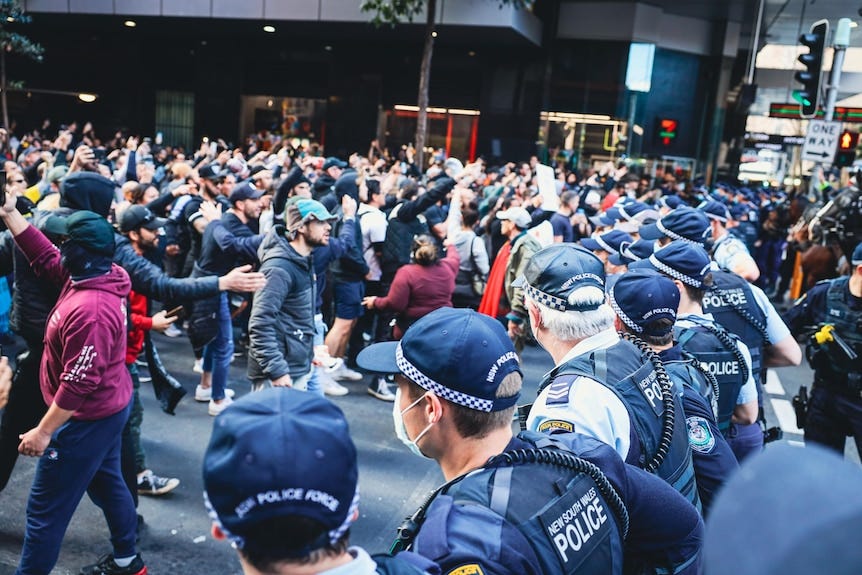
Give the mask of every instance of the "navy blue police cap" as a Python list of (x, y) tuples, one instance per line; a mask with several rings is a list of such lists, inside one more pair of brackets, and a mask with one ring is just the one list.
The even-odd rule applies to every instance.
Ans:
[(592, 251), (602, 250), (611, 254), (617, 253), (622, 243), (627, 242), (631, 242), (635, 239), (627, 233), (620, 230), (612, 230), (601, 234), (580, 240), (580, 244), (585, 248)]
[(498, 399), (497, 391), (504, 378), (514, 372), (521, 373), (519, 360), (506, 331), (497, 320), (469, 309), (441, 308), (417, 320), (405, 333), (401, 341), (377, 343), (364, 349), (357, 357), (357, 363), (361, 369), (371, 372), (389, 374), (400, 373), (424, 389), (454, 403), (477, 411), (492, 412), (503, 410), (515, 405), (521, 393)]
[(597, 309), (604, 303), (604, 298), (584, 303), (573, 303), (570, 296), (577, 290), (584, 287), (594, 287), (604, 292), (605, 274), (603, 262), (586, 248), (570, 243), (557, 243), (544, 248), (533, 255), (525, 268), (524, 274), (511, 283), (513, 287), (523, 288), (526, 295), (535, 301), (557, 311), (591, 311)]
[(633, 262), (648, 258), (654, 252), (654, 242), (640, 239), (633, 242), (623, 242), (616, 254), (612, 254), (609, 258), (610, 263), (618, 266), (623, 265), (628, 265)]
[(719, 492), (706, 523), (703, 557), (705, 575), (807, 575), (813, 573), (828, 573), (832, 575), (855, 575), (862, 572), (862, 547), (857, 542), (862, 525), (862, 499), (859, 495), (862, 473), (857, 464), (844, 461), (841, 456), (816, 445), (806, 445), (804, 449), (780, 443), (745, 461)]
[(300, 516), (319, 522), (326, 530), (318, 541), (305, 548), (291, 550), (296, 557), (304, 556), (315, 549), (339, 541), (352, 522), (358, 505), (358, 470), (356, 452), (344, 414), (334, 403), (314, 394), (288, 388), (272, 388), (247, 395), (231, 404), (215, 419), (212, 435), (203, 460), (204, 495), (209, 515), (240, 549), (245, 543), (244, 534), (260, 522), (277, 517)]
[(704, 245), (709, 239), (711, 231), (708, 219), (704, 213), (688, 206), (682, 206), (667, 214), (656, 222), (642, 227), (640, 231), (640, 236), (645, 239), (652, 240), (668, 237), (673, 240), (677, 240)]
[(709, 256), (702, 246), (691, 243), (679, 241), (674, 241), (643, 260), (634, 262), (628, 266), (629, 270), (642, 269), (652, 269), (695, 288), (700, 289), (704, 288), (704, 280), (709, 273), (711, 264)]
[(856, 247), (853, 252), (851, 261), (852, 265), (862, 265), (862, 241)]
[[(611, 305), (622, 322), (636, 334), (651, 336), (664, 336), (671, 332), (676, 319), (680, 298), (680, 293), (673, 281), (653, 270), (641, 269), (624, 273), (610, 290), (609, 297)], [(654, 323), (661, 319), (669, 319), (670, 324), (660, 327)]]
[(730, 218), (731, 215), (727, 207), (722, 203), (714, 200), (710, 200), (698, 206), (698, 209), (704, 212), (704, 213), (709, 219), (713, 219), (726, 224)]

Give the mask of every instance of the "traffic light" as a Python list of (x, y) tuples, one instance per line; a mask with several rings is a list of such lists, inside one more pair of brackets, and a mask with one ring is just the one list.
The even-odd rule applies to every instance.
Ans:
[(848, 167), (852, 165), (856, 158), (856, 151), (860, 135), (858, 132), (852, 132), (846, 129), (840, 136), (838, 142), (838, 147), (835, 159), (835, 167)]
[(805, 118), (813, 118), (816, 114), (819, 105), (823, 55), (828, 28), (828, 21), (820, 20), (812, 25), (809, 33), (800, 35), (799, 42), (808, 48), (810, 52), (799, 55), (798, 60), (805, 66), (805, 71), (798, 71), (795, 75), (796, 80), (802, 84), (802, 89), (793, 92), (793, 96), (800, 104), (800, 117)]
[(664, 146), (669, 147), (677, 139), (678, 124), (677, 120), (665, 118), (659, 118), (659, 131), (658, 135), (661, 142)]

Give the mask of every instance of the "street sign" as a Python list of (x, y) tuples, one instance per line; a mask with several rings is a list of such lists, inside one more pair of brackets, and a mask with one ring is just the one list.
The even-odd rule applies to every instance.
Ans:
[(808, 124), (808, 128), (802, 150), (802, 160), (812, 161), (825, 164), (832, 164), (837, 150), (839, 138), (842, 132), (842, 126), (841, 122), (830, 122), (819, 120), (810, 120)]

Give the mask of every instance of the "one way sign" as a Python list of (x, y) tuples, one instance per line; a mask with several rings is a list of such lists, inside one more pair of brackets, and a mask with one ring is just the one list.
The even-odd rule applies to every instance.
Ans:
[(825, 164), (832, 164), (836, 153), (839, 138), (841, 134), (841, 122), (834, 122), (819, 120), (810, 120), (802, 151), (802, 159)]

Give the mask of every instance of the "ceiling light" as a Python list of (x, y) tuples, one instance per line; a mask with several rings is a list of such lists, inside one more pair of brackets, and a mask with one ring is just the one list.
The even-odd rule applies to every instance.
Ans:
[(436, 31), (432, 31), (432, 37), (436, 38), (438, 34), (437, 33)]
[(9, 16), (6, 18), (7, 22), (11, 22), (9, 23), (15, 22), (15, 18), (13, 16)]
[(332, 51), (333, 47), (330, 45), (326, 45), (325, 47), (324, 45), (324, 50), (327, 51)]
[(77, 97), (81, 101), (86, 103), (90, 103), (94, 102), (97, 98), (97, 95), (89, 93), (79, 93)]
[(128, 20), (124, 21), (124, 26), (131, 28), (133, 28), (137, 26), (137, 23), (133, 20)]
[(468, 52), (468, 56), (473, 57), (476, 55), (476, 52), (471, 50), (471, 51)]
[(269, 33), (274, 33), (276, 30), (274, 26), (269, 25), (265, 25), (264, 27), (263, 25), (263, 31)]

